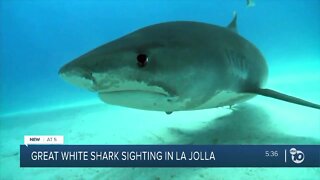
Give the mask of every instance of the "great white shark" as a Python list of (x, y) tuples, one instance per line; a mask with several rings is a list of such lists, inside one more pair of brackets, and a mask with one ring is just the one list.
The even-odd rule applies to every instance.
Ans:
[(99, 47), (79, 57), (62, 67), (59, 71), (59, 75), (68, 82), (77, 86), (96, 92), (104, 102), (111, 104), (146, 110), (163, 111), (169, 114), (176, 111), (194, 110), (230, 106), (243, 102), (257, 95), (261, 95), (313, 108), (320, 109), (320, 105), (313, 103), (269, 89), (262, 88), (266, 82), (268, 73), (267, 64), (262, 54), (256, 46), (238, 34), (237, 29), (237, 18), (236, 13), (233, 19), (227, 27), (222, 27), (215, 25), (199, 22), (184, 21), (166, 22), (145, 27)]

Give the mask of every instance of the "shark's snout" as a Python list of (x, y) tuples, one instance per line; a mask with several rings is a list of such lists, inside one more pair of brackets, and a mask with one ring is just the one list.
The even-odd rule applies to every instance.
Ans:
[(67, 64), (60, 69), (59, 72), (60, 77), (66, 81), (76, 86), (77, 86), (90, 90), (95, 91), (95, 81), (92, 75), (92, 74), (89, 70), (79, 67), (72, 67)]

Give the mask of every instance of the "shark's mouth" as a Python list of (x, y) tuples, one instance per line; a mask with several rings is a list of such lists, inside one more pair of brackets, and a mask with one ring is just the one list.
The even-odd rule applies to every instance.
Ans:
[(124, 106), (134, 108), (147, 110), (151, 110), (166, 111), (164, 112), (175, 110), (174, 106), (177, 100), (177, 96), (172, 92), (161, 86), (153, 85), (148, 84), (140, 82), (134, 82), (130, 81), (132, 82), (127, 82), (98, 90), (98, 94), (101, 100), (109, 104)]
[(96, 82), (96, 90), (101, 100), (109, 104), (117, 105), (140, 109), (151, 110), (168, 111), (173, 109), (173, 105), (177, 100), (176, 92), (168, 86), (165, 83), (147, 80), (145, 81), (141, 80), (137, 80), (130, 78), (124, 78), (114, 73), (110, 72), (107, 74), (103, 74), (93, 73), (93, 77), (95, 78)]
[(141, 94), (143, 97), (143, 94), (152, 94), (164, 97), (171, 97), (175, 95), (175, 94), (170, 88), (166, 88), (162, 86), (162, 85), (158, 83), (154, 83), (152, 84), (141, 81), (123, 80), (119, 80), (115, 78), (114, 79), (110, 78), (98, 82), (102, 82), (97, 84), (98, 85), (96, 89), (99, 94), (124, 94), (128, 95), (133, 94)]
[(149, 110), (167, 111), (171, 111), (173, 109), (172, 104), (176, 99), (176, 97), (172, 97), (168, 92), (160, 89), (156, 90), (128, 89), (121, 89), (117, 90), (107, 90), (99, 91), (99, 96), (101, 100), (109, 104), (124, 106), (134, 108)]
[(143, 94), (151, 94), (160, 95), (165, 97), (169, 97), (171, 96), (167, 91), (163, 90), (157, 90), (155, 89), (151, 90), (145, 89), (147, 90), (137, 89), (119, 89), (117, 90), (101, 90), (97, 92), (100, 94), (118, 94), (116, 93), (123, 94), (136, 94), (134, 93)]

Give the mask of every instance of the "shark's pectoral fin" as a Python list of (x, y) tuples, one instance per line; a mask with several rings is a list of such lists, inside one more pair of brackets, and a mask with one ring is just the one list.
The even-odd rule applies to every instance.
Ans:
[(166, 111), (165, 113), (168, 115), (172, 114), (172, 111)]
[(285, 101), (296, 104), (313, 108), (318, 109), (320, 109), (320, 105), (295, 97), (284, 94), (270, 89), (256, 89), (252, 90), (245, 91), (247, 92), (269, 97)]
[(233, 19), (232, 20), (227, 27), (228, 29), (236, 33), (238, 33), (237, 28), (237, 14), (234, 10), (233, 15)]

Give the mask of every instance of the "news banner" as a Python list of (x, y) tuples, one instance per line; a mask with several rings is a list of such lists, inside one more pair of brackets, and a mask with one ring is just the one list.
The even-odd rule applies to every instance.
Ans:
[(64, 137), (59, 135), (53, 136), (44, 136), (33, 135), (24, 137), (24, 144), (20, 146), (20, 167), (320, 167), (320, 145), (70, 145), (64, 144)]

